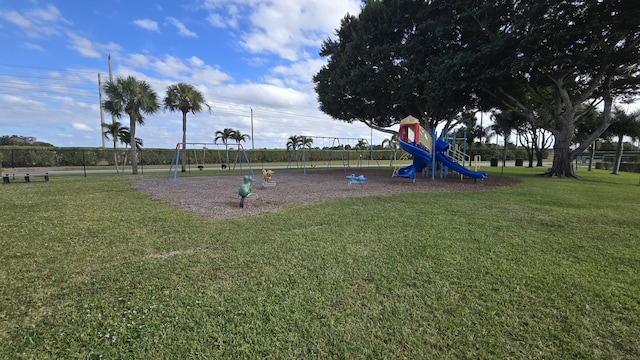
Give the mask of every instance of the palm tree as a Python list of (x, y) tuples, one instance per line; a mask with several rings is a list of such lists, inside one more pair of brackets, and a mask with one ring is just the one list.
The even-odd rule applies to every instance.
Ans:
[(526, 120), (526, 118), (519, 113), (510, 109), (509, 111), (495, 112), (491, 115), (495, 123), (491, 127), (492, 131), (497, 135), (503, 135), (504, 139), (503, 155), (502, 158), (504, 168), (506, 164), (506, 157), (507, 151), (508, 139), (512, 131), (517, 129), (521, 127)]
[[(286, 145), (286, 149), (289, 150), (294, 151), (300, 148), (307, 147), (305, 148), (310, 149), (312, 148), (313, 140), (312, 138), (304, 136), (293, 135), (288, 138)], [(298, 166), (298, 161), (296, 158), (296, 166)]]
[[(130, 133), (129, 129), (125, 127), (123, 131), (123, 137), (121, 138), (121, 142), (125, 144), (125, 148), (124, 152), (122, 168), (123, 168), (123, 172), (124, 174), (124, 169), (126, 166), (127, 154), (127, 150), (131, 144), (130, 141)], [(135, 149), (140, 149), (143, 145), (143, 140), (137, 137), (135, 137)]]
[(640, 137), (640, 111), (637, 111), (631, 114), (627, 114), (624, 110), (616, 106), (613, 114), (614, 120), (606, 131), (613, 136), (617, 136), (618, 140), (616, 150), (615, 160), (612, 173), (618, 175), (623, 152), (624, 137), (628, 136), (635, 139)]
[(288, 138), (286, 145), (286, 149), (289, 150), (295, 150), (302, 147), (306, 147), (307, 149), (311, 149), (313, 142), (313, 138), (304, 136), (293, 135)]
[[(236, 141), (237, 145), (244, 141), (246, 141), (251, 138), (250, 137), (250, 136), (246, 134), (241, 134), (243, 133), (239, 130), (234, 130), (231, 138)], [(236, 161), (235, 159), (236, 164), (240, 159), (239, 157), (240, 155), (240, 148), (238, 145), (238, 151), (236, 155)], [(235, 163), (234, 165), (234, 170), (235, 168)]]
[(229, 162), (228, 141), (234, 137), (235, 130), (234, 130), (230, 128), (226, 128), (221, 131), (219, 130), (215, 132), (214, 143), (217, 143), (218, 140), (221, 140), (225, 146), (226, 154), (226, 161), (227, 167), (230, 172)]
[[(108, 99), (103, 104), (105, 110), (115, 117), (119, 119), (125, 114), (129, 115), (130, 124), (129, 128), (130, 134), (129, 143), (136, 143), (136, 124), (144, 125), (144, 115), (148, 115), (157, 113), (160, 107), (157, 95), (146, 81), (140, 81), (131, 75), (127, 77), (119, 77), (114, 81), (107, 81), (105, 84), (105, 93)], [(132, 173), (137, 175), (137, 147), (133, 146), (131, 150), (132, 164)]]
[(313, 142), (313, 138), (304, 136), (301, 136), (298, 141), (298, 147), (304, 147), (311, 150)]
[(473, 145), (474, 140), (478, 139), (479, 142), (482, 142), (482, 139), (488, 137), (491, 128), (487, 127), (483, 128), (481, 124), (479, 125), (477, 124), (476, 111), (465, 111), (460, 114), (458, 122), (461, 126), (462, 125), (458, 132), (466, 133), (466, 142), (469, 147)]
[(397, 158), (397, 151), (399, 148), (399, 141), (398, 134), (393, 134), (391, 138), (385, 138), (382, 142), (381, 146), (384, 148), (386, 144), (393, 152), (393, 157), (390, 157), (390, 166), (393, 166), (393, 160), (394, 162)]
[(368, 149), (368, 144), (366, 140), (364, 139), (359, 139), (357, 144), (355, 145), (355, 149), (360, 150), (364, 150)]
[(107, 139), (111, 138), (113, 142), (114, 157), (114, 161), (116, 173), (119, 173), (118, 165), (117, 152), (117, 145), (118, 141), (122, 142), (125, 137), (129, 135), (129, 128), (123, 127), (121, 123), (116, 121), (110, 124), (105, 123), (103, 126), (104, 131), (103, 134)]
[[(604, 120), (603, 114), (594, 107), (589, 107), (586, 105), (581, 105), (579, 112), (583, 114), (580, 122), (576, 124), (574, 139), (574, 142), (582, 144), (593, 133), (601, 126)], [(606, 139), (606, 130), (601, 136), (593, 141), (589, 146), (589, 152), (588, 171), (592, 171), (593, 164), (598, 141)]]
[(250, 137), (250, 136), (246, 134), (242, 134), (240, 130), (234, 130), (232, 135), (231, 138), (236, 141), (239, 145), (240, 142), (246, 141), (251, 138)]
[(286, 149), (288, 150), (292, 150), (292, 151), (297, 149), (300, 141), (300, 137), (297, 135), (293, 135), (289, 137), (286, 144)]
[(201, 92), (191, 85), (184, 83), (177, 83), (167, 87), (166, 94), (164, 101), (164, 110), (175, 111), (180, 110), (182, 113), (182, 168), (182, 172), (186, 172), (186, 139), (187, 117), (188, 112), (195, 114), (201, 111), (206, 107), (211, 112), (211, 108), (206, 102)]

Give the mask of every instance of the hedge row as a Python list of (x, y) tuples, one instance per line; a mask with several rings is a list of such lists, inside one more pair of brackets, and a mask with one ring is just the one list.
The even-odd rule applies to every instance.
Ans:
[[(0, 147), (0, 160), (3, 167), (59, 167), (82, 166), (114, 166), (114, 149), (61, 148), (41, 147)], [(252, 163), (280, 163), (292, 161), (302, 162), (303, 154), (306, 161), (313, 162), (341, 161), (350, 162), (362, 160), (388, 161), (394, 157), (394, 151), (388, 149), (368, 151), (370, 150), (310, 149), (292, 151), (277, 149), (265, 149), (247, 150), (243, 153), (238, 153), (237, 149), (229, 148), (229, 163), (235, 163), (239, 156), (243, 162), (247, 160)], [(193, 149), (187, 151), (187, 160), (190, 165), (227, 163), (225, 149)], [(172, 149), (141, 149), (137, 151), (139, 165), (170, 165), (176, 152)], [(473, 160), (474, 155), (480, 155), (482, 160), (497, 159), (502, 159), (502, 151), (498, 149), (479, 149), (467, 151)], [(508, 150), (507, 155), (507, 160), (513, 160), (517, 158), (526, 158), (526, 152), (522, 150)], [(118, 149), (115, 153), (120, 165), (125, 158), (130, 164), (130, 150)], [(399, 158), (405, 154), (402, 150), (396, 150), (395, 157)]]

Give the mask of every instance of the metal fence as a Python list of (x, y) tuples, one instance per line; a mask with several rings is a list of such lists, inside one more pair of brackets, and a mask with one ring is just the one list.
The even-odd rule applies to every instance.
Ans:
[[(292, 151), (273, 149), (244, 150), (243, 152), (230, 148), (228, 152), (224, 149), (208, 149), (191, 149), (184, 152), (187, 164), (191, 166), (223, 164), (247, 161), (259, 164), (297, 162), (304, 161), (313, 163), (315, 161), (344, 161), (349, 164), (353, 162), (375, 160), (388, 161), (394, 157), (394, 152), (390, 150), (370, 150), (317, 149)], [(89, 149), (67, 148), (38, 148), (16, 147), (14, 148), (0, 148), (0, 160), (3, 168), (18, 167), (74, 167), (115, 166), (116, 162), (121, 166), (129, 166), (131, 162), (131, 149)], [(175, 149), (138, 149), (136, 153), (138, 166), (165, 166), (169, 169), (175, 154)], [(395, 156), (400, 157), (402, 152), (398, 149)]]
[[(119, 165), (131, 163), (131, 149), (76, 148), (16, 147), (0, 147), (0, 160), (3, 167), (62, 167), (95, 166), (114, 166), (116, 161)], [(309, 149), (292, 151), (281, 149), (246, 149), (242, 157), (246, 154), (247, 159), (253, 163), (279, 163), (293, 161), (301, 161), (304, 154), (305, 161), (328, 161), (343, 160), (347, 163), (368, 160), (389, 161), (395, 158), (399, 158), (404, 154), (401, 150), (381, 149), (370, 150), (364, 149), (348, 149), (336, 147), (337, 148)], [(239, 155), (237, 148), (229, 146), (227, 161), (227, 152), (224, 147), (212, 148), (194, 148), (186, 150), (187, 163), (191, 165), (233, 163), (238, 159)], [(165, 165), (169, 167), (175, 152), (175, 149), (137, 149), (137, 161), (139, 165)], [(468, 149), (467, 154), (472, 158), (479, 156), (484, 162), (493, 159), (502, 159), (502, 150), (498, 148)], [(528, 158), (524, 149), (513, 150), (509, 149), (507, 153), (507, 160), (524, 159)]]

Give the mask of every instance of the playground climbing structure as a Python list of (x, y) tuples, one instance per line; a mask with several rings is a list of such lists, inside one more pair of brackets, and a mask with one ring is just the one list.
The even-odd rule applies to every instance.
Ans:
[[(445, 171), (454, 171), (464, 176), (476, 179), (485, 179), (488, 175), (483, 172), (473, 171), (464, 167), (467, 157), (464, 153), (459, 153), (455, 147), (452, 148), (446, 140), (449, 135), (444, 133), (440, 138), (436, 138), (435, 131), (433, 135), (420, 126), (419, 120), (411, 116), (409, 116), (401, 121), (399, 132), (399, 143), (401, 148), (408, 153), (412, 155), (414, 161), (411, 165), (394, 170), (394, 176), (410, 178), (415, 183), (416, 175), (426, 170), (431, 170), (431, 177), (434, 181), (438, 162), (442, 165), (441, 169)], [(445, 175), (441, 172), (441, 176)]]

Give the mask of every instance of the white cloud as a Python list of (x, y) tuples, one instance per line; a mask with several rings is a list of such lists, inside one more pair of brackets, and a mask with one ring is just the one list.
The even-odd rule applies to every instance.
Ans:
[(215, 27), (222, 28), (226, 27), (228, 25), (227, 24), (220, 14), (215, 13), (211, 13), (206, 18), (209, 23)]
[(119, 44), (112, 42), (111, 42), (104, 44), (98, 43), (94, 43), (94, 45), (97, 49), (103, 53), (107, 53), (116, 54), (121, 53), (123, 49)]
[[(302, 1), (294, 0), (275, 0), (267, 2), (255, 0), (205, 0), (204, 5), (210, 12), (208, 20), (213, 26), (219, 27), (226, 26), (240, 29), (243, 47), (253, 53), (270, 53), (275, 54), (286, 60), (295, 61), (311, 57), (304, 49), (308, 46), (315, 47), (328, 37), (333, 36), (335, 30), (340, 25), (339, 21), (346, 13), (357, 14), (360, 10), (360, 0), (337, 1), (315, 0)], [(248, 14), (245, 18), (240, 19), (240, 8)], [(247, 22), (247, 26), (243, 27), (236, 25), (243, 20)]]
[[(240, 17), (240, 9), (234, 4), (229, 4), (225, 6), (224, 13), (212, 12), (207, 17), (208, 22), (215, 27), (222, 28), (229, 28), (236, 29), (239, 27)], [(217, 12), (217, 8), (212, 6), (208, 7)]]
[(192, 57), (188, 59), (190, 64), (193, 66), (198, 67), (202, 67), (205, 65), (204, 61), (199, 58), (195, 56), (192, 56)]
[(209, 65), (205, 65), (194, 69), (191, 69), (191, 73), (188, 77), (187, 81), (191, 83), (198, 84), (204, 84), (210, 86), (215, 85), (219, 85), (228, 81), (232, 80), (232, 77), (219, 69), (215, 67)]
[(280, 76), (286, 78), (291, 79), (295, 79), (299, 81), (309, 82), (312, 78), (320, 69), (325, 62), (324, 60), (320, 59), (310, 59), (295, 63), (289, 66), (277, 66), (271, 69), (271, 74)]
[(31, 107), (44, 105), (44, 103), (42, 102), (36, 101), (20, 96), (10, 95), (0, 94), (0, 101), (12, 104), (25, 105)]
[(122, 47), (116, 43), (110, 42), (106, 44), (99, 43), (97, 42), (93, 42), (89, 39), (83, 36), (76, 34), (72, 32), (67, 32), (69, 43), (69, 48), (74, 50), (83, 56), (89, 58), (100, 58), (102, 53), (119, 53), (122, 51)]
[(46, 8), (36, 8), (28, 12), (28, 15), (38, 21), (47, 22), (57, 22), (62, 21), (60, 22), (70, 23), (65, 19), (63, 18), (59, 10), (53, 5), (49, 4)]
[(180, 59), (170, 55), (166, 55), (164, 60), (156, 59), (151, 63), (151, 67), (158, 73), (171, 78), (175, 78), (181, 76), (185, 72), (189, 71), (189, 67), (183, 63)]
[(174, 26), (178, 29), (178, 34), (182, 36), (188, 37), (192, 37), (197, 38), (198, 36), (195, 32), (191, 31), (188, 29), (186, 27), (182, 22), (172, 17), (167, 17), (167, 21), (168, 21)]
[(148, 30), (160, 33), (158, 23), (152, 20), (148, 19), (138, 19), (133, 21), (134, 24), (139, 27)]
[(94, 47), (93, 43), (88, 39), (79, 35), (69, 32), (67, 34), (69, 38), (70, 48), (78, 52), (83, 56), (90, 58), (100, 58), (100, 54)]
[(62, 24), (72, 24), (61, 15), (60, 11), (54, 6), (50, 4), (45, 7), (37, 7), (23, 13), (20, 13), (14, 10), (10, 11), (0, 11), (0, 17), (17, 26), (29, 37), (34, 38), (60, 34)]
[(21, 28), (26, 32), (34, 31), (37, 35), (33, 22), (26, 18), (22, 15), (16, 11), (4, 11), (0, 13), (0, 17), (1, 17), (17, 26)]
[(41, 46), (29, 42), (25, 42), (24, 45), (25, 48), (42, 52), (46, 52), (46, 50)]
[(72, 123), (71, 125), (75, 130), (84, 131), (93, 131), (94, 129), (85, 124), (81, 123)]
[(124, 60), (130, 65), (136, 67), (148, 68), (150, 66), (151, 62), (151, 56), (142, 54), (131, 54)]
[[(140, 76), (141, 72), (135, 75), (133, 69), (143, 70), (147, 69), (152, 70), (161, 76), (165, 78), (166, 85), (172, 82), (179, 81), (187, 82), (196, 85), (200, 84), (209, 86), (221, 84), (232, 79), (229, 75), (217, 68), (206, 64), (203, 60), (195, 56), (190, 57), (184, 60), (170, 55), (165, 55), (164, 59), (160, 59), (149, 55), (139, 54), (133, 54), (123, 59), (127, 65), (133, 67), (126, 70), (128, 75)], [(122, 72), (125, 68), (120, 69)], [(157, 81), (162, 82), (162, 80)]]
[(236, 84), (227, 86), (221, 89), (216, 89), (217, 92), (221, 92), (225, 97), (237, 100), (241, 100), (245, 103), (266, 106), (277, 109), (305, 109), (308, 105), (311, 99), (309, 94), (289, 88), (267, 84), (252, 83), (246, 84)]

